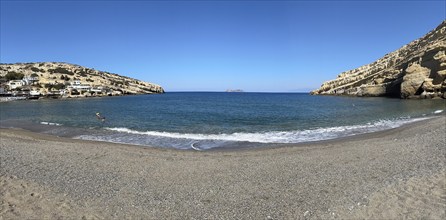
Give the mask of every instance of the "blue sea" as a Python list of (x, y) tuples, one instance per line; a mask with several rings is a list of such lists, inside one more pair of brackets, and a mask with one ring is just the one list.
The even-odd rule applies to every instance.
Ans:
[[(390, 129), (412, 122), (426, 119), (439, 114), (444, 114), (445, 100), (405, 100), (385, 98), (369, 98), (326, 96), (313, 96), (301, 93), (260, 93), (172, 92), (158, 95), (146, 95), (111, 97), (50, 100), (31, 100), (0, 103), (0, 127), (9, 128), (13, 127), (70, 138), (130, 144), (168, 148), (203, 150), (269, 146), (325, 140)], [(98, 120), (96, 116), (97, 111), (104, 117), (106, 121)]]

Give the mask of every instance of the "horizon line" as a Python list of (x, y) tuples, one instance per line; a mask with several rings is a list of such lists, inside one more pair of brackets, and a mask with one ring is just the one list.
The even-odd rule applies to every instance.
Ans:
[(206, 93), (308, 93), (309, 95), (310, 91), (272, 91), (246, 91), (236, 92), (220, 91), (215, 91), (197, 90), (173, 90), (171, 91), (165, 91), (165, 93), (173, 93), (177, 92), (178, 93), (182, 92), (187, 93), (201, 92)]

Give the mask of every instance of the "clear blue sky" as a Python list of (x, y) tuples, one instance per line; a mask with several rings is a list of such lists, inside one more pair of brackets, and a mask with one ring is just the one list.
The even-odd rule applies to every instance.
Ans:
[(0, 54), (2, 63), (56, 61), (67, 62), (127, 76), (162, 85), (166, 91), (223, 91), (227, 89), (242, 89), (246, 91), (275, 92), (290, 92), (307, 91), (319, 87), (322, 82), (336, 77), (339, 73), (371, 62), (422, 36), (439, 25), (446, 17), (445, 1), (422, 0), (418, 1), (141, 1), (1, 1), (1, 44)]

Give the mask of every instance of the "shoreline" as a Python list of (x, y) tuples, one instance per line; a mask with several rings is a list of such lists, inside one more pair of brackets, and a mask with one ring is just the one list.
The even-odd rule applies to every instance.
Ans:
[(150, 95), (160, 95), (165, 93), (157, 93), (153, 92), (151, 93), (138, 93), (130, 94), (110, 95), (95, 95), (87, 96), (83, 95), (57, 96), (53, 96), (43, 95), (37, 96), (30, 98), (30, 96), (10, 96), (0, 97), (0, 103), (12, 102), (14, 101), (33, 100), (31, 101), (40, 100), (70, 100), (96, 98), (114, 97), (129, 96)]
[(6, 128), (0, 127), (0, 132), (11, 132), (39, 139), (51, 141), (58, 141), (70, 143), (74, 143), (107, 144), (140, 149), (152, 149), (178, 151), (183, 152), (183, 151), (200, 152), (232, 152), (247, 151), (268, 150), (284, 148), (305, 147), (317, 147), (323, 145), (332, 145), (339, 144), (350, 141), (360, 141), (364, 139), (379, 138), (394, 134), (411, 127), (423, 124), (438, 119), (444, 118), (446, 124), (446, 114), (441, 115), (434, 116), (421, 120), (407, 123), (395, 128), (370, 132), (347, 136), (339, 137), (331, 139), (293, 143), (252, 143), (262, 145), (259, 147), (243, 147), (239, 148), (235, 147), (221, 148), (214, 148), (201, 150), (187, 149), (181, 149), (166, 147), (143, 145), (127, 143), (112, 142), (97, 140), (80, 139), (69, 136), (60, 136), (22, 128)]
[(126, 218), (164, 219), (217, 218), (287, 219), (368, 218), (418, 218), (441, 219), (446, 218), (446, 160), (446, 138), (444, 132), (446, 128), (446, 116), (442, 115), (435, 118), (413, 123), (394, 129), (337, 140), (292, 145), (283, 147), (260, 148), (230, 151), (200, 151), (159, 148), (143, 148), (132, 145), (70, 139), (20, 130), (0, 129), (0, 159), (1, 163), (0, 176), (0, 219), (53, 218), (119, 219)]
[[(170, 149), (184, 151), (184, 150), (201, 151), (207, 152), (208, 151), (231, 151), (250, 150), (288, 147), (296, 147), (309, 145), (330, 144), (330, 142), (341, 142), (351, 140), (355, 140), (370, 137), (381, 134), (385, 135), (391, 132), (395, 132), (407, 126), (411, 126), (420, 123), (427, 123), (424, 121), (434, 120), (440, 117), (446, 117), (446, 113), (442, 112), (428, 116), (422, 117), (418, 120), (407, 122), (397, 127), (381, 130), (338, 137), (320, 140), (299, 142), (297, 143), (267, 143), (243, 141), (235, 142), (232, 144), (221, 147), (217, 147), (205, 149), (195, 148), (186, 149), (164, 146), (119, 142), (115, 142), (103, 140), (93, 140), (78, 138), (75, 137), (86, 134), (87, 130), (85, 128), (69, 127), (55, 123), (52, 125), (41, 124), (45, 122), (38, 123), (25, 123), (13, 120), (11, 121), (7, 120), (2, 122), (7, 126), (0, 126), (0, 131), (9, 129), (28, 132), (62, 138), (66, 138), (72, 141), (85, 141), (114, 144), (127, 145), (143, 148), (149, 148)], [(64, 130), (69, 130), (69, 132), (65, 131), (62, 133), (57, 133), (55, 129), (61, 128)]]

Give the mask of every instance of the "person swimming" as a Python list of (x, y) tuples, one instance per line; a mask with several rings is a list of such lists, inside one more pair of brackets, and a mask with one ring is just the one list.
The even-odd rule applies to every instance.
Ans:
[(97, 112), (96, 115), (97, 119), (103, 121), (101, 122), (105, 122), (105, 120), (106, 118), (102, 116), (101, 116), (99, 112)]

